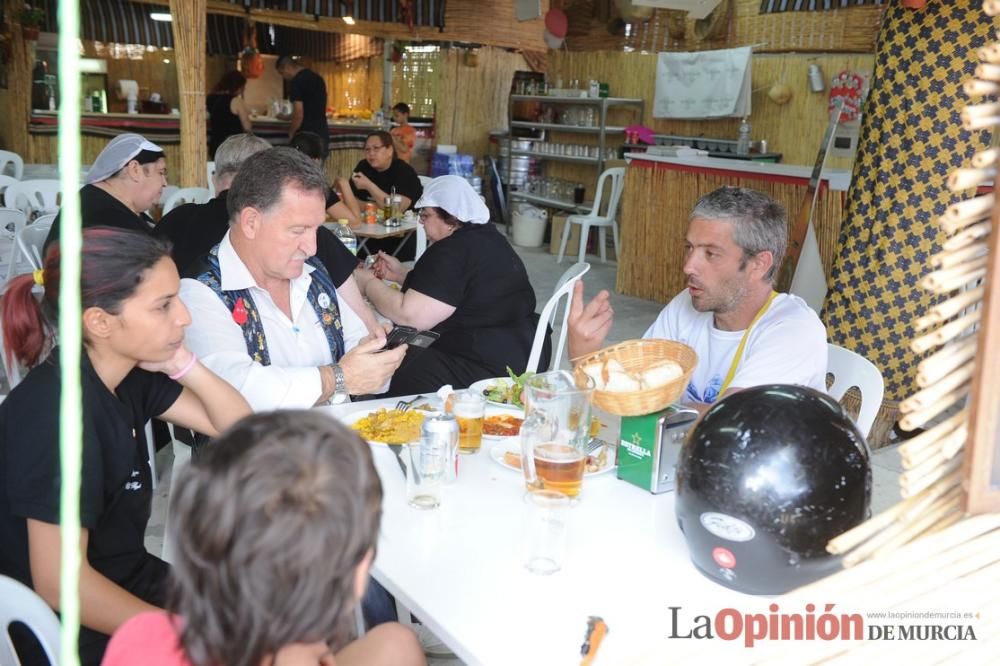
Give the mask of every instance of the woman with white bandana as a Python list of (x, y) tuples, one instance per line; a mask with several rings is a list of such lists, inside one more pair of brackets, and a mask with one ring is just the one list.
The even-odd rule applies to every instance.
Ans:
[[(86, 184), (79, 190), (82, 227), (105, 226), (150, 233), (154, 221), (144, 213), (159, 200), (163, 189), (167, 184), (165, 155), (161, 148), (138, 134), (126, 133), (117, 136), (108, 143), (98, 156), (86, 176)], [(57, 214), (43, 247), (43, 257), (49, 245), (59, 238), (61, 214)]]
[[(387, 396), (433, 391), (446, 383), (461, 389), (480, 379), (506, 375), (507, 366), (519, 374), (525, 370), (537, 322), (535, 295), (524, 265), (503, 235), (489, 221), (489, 209), (466, 181), (459, 176), (442, 176), (430, 182), (415, 205), (431, 245), (410, 270), (393, 257), (380, 252), (372, 270), (356, 270), (356, 279), (363, 292), (377, 310), (397, 324), (440, 333), (440, 338), (427, 350), (411, 349), (394, 375)], [(400, 291), (387, 286), (379, 277), (402, 284)], [(547, 348), (539, 365), (547, 365)]]

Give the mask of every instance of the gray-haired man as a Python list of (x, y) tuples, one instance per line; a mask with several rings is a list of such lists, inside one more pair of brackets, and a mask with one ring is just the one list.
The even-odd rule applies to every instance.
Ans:
[[(787, 246), (787, 221), (783, 205), (762, 193), (740, 187), (722, 187), (700, 198), (690, 215), (685, 245), (687, 288), (672, 299), (642, 337), (681, 341), (695, 349), (700, 359), (682, 400), (701, 411), (725, 395), (741, 389), (771, 383), (799, 384), (825, 391), (827, 349), (825, 328), (814, 311), (799, 297), (774, 292), (773, 281)], [(574, 291), (569, 318), (569, 352), (572, 359), (600, 348), (612, 325), (613, 315), (607, 291), (602, 291), (584, 307), (582, 283)]]

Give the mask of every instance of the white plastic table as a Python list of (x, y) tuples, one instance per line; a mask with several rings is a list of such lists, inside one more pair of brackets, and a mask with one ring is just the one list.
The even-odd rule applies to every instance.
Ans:
[[(458, 482), (445, 488), (441, 507), (426, 512), (408, 507), (405, 501), (405, 478), (387, 446), (371, 445), (384, 491), (381, 531), (372, 575), (468, 664), (577, 665), (589, 615), (601, 615), (610, 629), (595, 664), (625, 664), (666, 642), (672, 606), (680, 606), (688, 624), (696, 614), (712, 614), (727, 606), (737, 607), (750, 598), (709, 581), (694, 568), (675, 518), (673, 492), (655, 496), (616, 478), (613, 472), (585, 479), (580, 501), (572, 510), (569, 554), (562, 570), (550, 576), (533, 575), (522, 567), (520, 543), (524, 482), (522, 474), (497, 465), (489, 456), (489, 440), (477, 454), (461, 457)], [(319, 408), (336, 417), (396, 404), (397, 398)]]
[[(399, 226), (388, 227), (380, 223), (374, 224), (363, 223), (357, 228), (352, 227), (352, 231), (359, 240), (357, 251), (363, 249), (369, 239), (379, 239), (395, 237), (403, 237), (391, 255), (395, 256), (406, 241), (417, 229), (419, 222), (415, 221), (410, 222), (402, 221)], [(336, 222), (324, 224), (331, 229)]]

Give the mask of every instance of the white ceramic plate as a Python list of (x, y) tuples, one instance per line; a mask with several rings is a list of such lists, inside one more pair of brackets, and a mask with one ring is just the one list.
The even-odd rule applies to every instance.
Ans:
[[(510, 437), (504, 441), (496, 442), (490, 449), (489, 453), (492, 460), (499, 465), (507, 469), (522, 474), (521, 468), (513, 466), (504, 461), (504, 454), (508, 451), (513, 451), (520, 454), (520, 441), (518, 437)], [(590, 477), (604, 474), (615, 469), (617, 466), (609, 463), (599, 470), (594, 472), (586, 472), (584, 477)]]
[[(378, 411), (378, 409), (365, 408), (345, 415), (341, 420), (344, 424), (350, 427), (363, 418)], [(421, 411), (424, 415), (428, 416), (440, 413), (436, 411)], [(371, 440), (367, 440), (370, 444), (386, 445), (385, 442)]]
[[(499, 378), (486, 379), (478, 381), (470, 385), (469, 389), (477, 392), (483, 394), (484, 390), (493, 385), (498, 383), (502, 383), (509, 387), (513, 381), (508, 377), (497, 377)], [(519, 407), (511, 404), (497, 402), (487, 399), (487, 403), (491, 405), (504, 408), (510, 410), (514, 410), (523, 411), (523, 407)]]

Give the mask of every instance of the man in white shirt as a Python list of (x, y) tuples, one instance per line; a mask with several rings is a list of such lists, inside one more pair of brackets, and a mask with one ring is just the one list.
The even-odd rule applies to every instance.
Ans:
[[(667, 305), (642, 337), (676, 340), (689, 345), (697, 352), (699, 361), (682, 401), (702, 411), (721, 397), (744, 388), (773, 383), (798, 384), (825, 391), (827, 348), (825, 327), (811, 308), (799, 297), (773, 292), (773, 283), (787, 245), (787, 220), (783, 206), (763, 193), (739, 187), (723, 187), (700, 198), (690, 215), (685, 245), (687, 287)], [(614, 320), (607, 290), (600, 293), (584, 307), (582, 282), (575, 287), (569, 318), (569, 351), (571, 359), (601, 348)]]
[(230, 228), (220, 243), (205, 259), (205, 265), (192, 272), (198, 279), (182, 279), (180, 295), (193, 317), (184, 339), (205, 365), (236, 387), (256, 411), (284, 408), (301, 408), (379, 391), (388, 381), (405, 355), (405, 345), (384, 352), (385, 337), (369, 338), (362, 320), (339, 299), (324, 265), (315, 258), (317, 228), (325, 221), (325, 176), (307, 157), (290, 148), (274, 148), (247, 157), (227, 193)]

